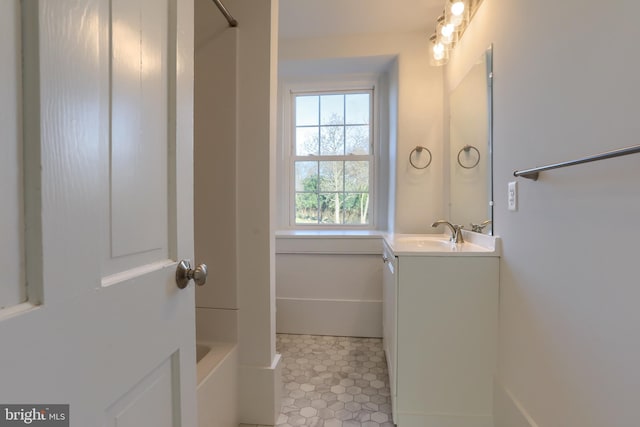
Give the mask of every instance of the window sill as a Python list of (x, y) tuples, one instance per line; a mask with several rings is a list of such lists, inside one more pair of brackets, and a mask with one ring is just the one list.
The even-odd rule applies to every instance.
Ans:
[(276, 232), (276, 254), (382, 254), (382, 246), (383, 232), (371, 230), (282, 230)]

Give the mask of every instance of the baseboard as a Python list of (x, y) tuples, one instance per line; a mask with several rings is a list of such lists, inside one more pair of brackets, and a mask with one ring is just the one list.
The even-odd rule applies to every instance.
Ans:
[(494, 427), (493, 420), (490, 415), (486, 416), (482, 415), (472, 416), (445, 414), (421, 414), (399, 413), (397, 416), (398, 426), (405, 427)]
[(494, 419), (495, 427), (538, 427), (538, 425), (526, 410), (520, 401), (505, 387), (496, 380), (494, 383)]
[(266, 425), (275, 425), (280, 412), (282, 386), (281, 371), (281, 355), (277, 353), (272, 362), (271, 366), (256, 366), (240, 365), (239, 370), (239, 415), (241, 424)]
[(278, 333), (345, 336), (366, 337), (382, 337), (382, 301), (351, 300), (306, 299), (289, 298), (276, 298), (276, 329)]

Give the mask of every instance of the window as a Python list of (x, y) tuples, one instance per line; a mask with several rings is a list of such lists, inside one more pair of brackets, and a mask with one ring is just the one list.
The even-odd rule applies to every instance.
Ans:
[(297, 226), (313, 225), (318, 226), (353, 226), (368, 227), (372, 225), (371, 210), (372, 202), (373, 146), (372, 140), (373, 90), (312, 93), (292, 93), (293, 108), (292, 181), (292, 223)]

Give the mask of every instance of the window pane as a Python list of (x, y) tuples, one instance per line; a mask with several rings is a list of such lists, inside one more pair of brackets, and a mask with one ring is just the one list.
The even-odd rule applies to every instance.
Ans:
[(340, 161), (322, 161), (320, 164), (320, 177), (319, 190), (323, 192), (335, 191), (342, 192), (344, 187), (344, 162)]
[(345, 191), (369, 192), (369, 161), (345, 161)]
[(344, 124), (344, 95), (325, 95), (320, 97), (321, 124), (326, 125)]
[(295, 198), (295, 224), (318, 224), (318, 195), (315, 193), (296, 193)]
[(324, 126), (320, 128), (321, 135), (320, 144), (320, 155), (344, 155), (344, 126)]
[(315, 125), (317, 127), (319, 118), (319, 96), (296, 96), (296, 126)]
[(319, 195), (320, 205), (320, 222), (323, 224), (343, 224), (343, 213), (342, 206), (344, 197), (344, 193), (327, 193)]
[(370, 153), (369, 125), (363, 126), (346, 126), (346, 154), (366, 155)]
[(344, 199), (343, 205), (344, 209), (344, 224), (369, 224), (369, 193), (346, 193)]
[(346, 124), (369, 124), (370, 112), (370, 94), (366, 93), (367, 94), (350, 94), (346, 95)]
[(318, 192), (318, 162), (312, 161), (301, 161), (295, 163), (295, 191)]
[(356, 226), (371, 225), (371, 216), (368, 209), (374, 204), (370, 199), (372, 187), (370, 182), (372, 169), (372, 128), (373, 118), (371, 113), (373, 100), (371, 92), (359, 93), (351, 91), (294, 95), (294, 139), (293, 176), (292, 197), (294, 205), (290, 207), (294, 214), (293, 223), (299, 226), (310, 225), (321, 225), (330, 228), (340, 225), (351, 225)]
[(319, 127), (303, 127), (301, 128), (296, 128), (296, 155), (300, 156), (311, 155), (318, 155), (319, 145)]

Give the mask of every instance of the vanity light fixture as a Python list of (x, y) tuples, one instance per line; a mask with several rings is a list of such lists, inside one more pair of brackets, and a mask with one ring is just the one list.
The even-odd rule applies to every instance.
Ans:
[(445, 8), (443, 14), (437, 18), (436, 23), (435, 31), (430, 37), (430, 61), (431, 65), (438, 66), (444, 65), (448, 62), (450, 53), (454, 48), (456, 44), (462, 36), (466, 28), (482, 0), (445, 0)]
[(430, 48), (430, 61), (431, 65), (438, 66), (444, 65), (448, 62), (449, 58), (449, 51), (442, 42), (438, 39), (436, 34), (432, 34), (430, 38), (431, 45)]

